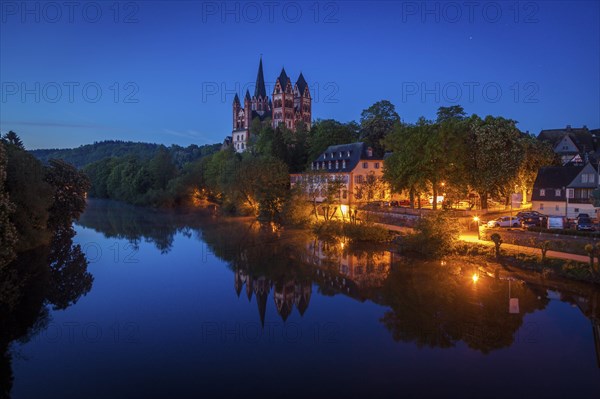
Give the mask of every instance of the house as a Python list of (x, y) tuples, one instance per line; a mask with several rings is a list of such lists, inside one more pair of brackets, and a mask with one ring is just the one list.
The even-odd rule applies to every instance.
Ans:
[(580, 213), (586, 213), (595, 218), (597, 211), (591, 200), (592, 191), (599, 187), (599, 178), (597, 166), (588, 162), (583, 165), (570, 163), (564, 166), (543, 167), (539, 170), (533, 187), (532, 200), (532, 209), (551, 216), (561, 216), (574, 219)]
[(570, 124), (563, 129), (552, 129), (542, 130), (538, 136), (538, 140), (548, 142), (552, 147), (555, 153), (561, 157), (562, 163), (564, 165), (570, 162), (586, 162), (589, 156), (600, 149), (597, 142), (597, 136), (599, 129), (589, 130), (585, 125), (581, 128), (572, 128)]
[(342, 183), (339, 195), (340, 204), (351, 206), (371, 200), (389, 197), (389, 192), (379, 192), (371, 198), (363, 197), (360, 193), (360, 189), (373, 179), (381, 179), (383, 175), (383, 158), (374, 156), (372, 149), (361, 142), (330, 146), (311, 163), (311, 171), (301, 174), (294, 174), (290, 176), (292, 185), (302, 182), (306, 185), (306, 190), (314, 193), (314, 199), (318, 202), (324, 202), (326, 195), (327, 185), (334, 180)]

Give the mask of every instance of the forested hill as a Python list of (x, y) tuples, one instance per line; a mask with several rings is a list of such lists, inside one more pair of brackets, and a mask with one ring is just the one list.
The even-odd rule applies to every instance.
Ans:
[[(164, 146), (159, 144), (138, 142), (118, 141), (107, 141), (97, 142), (71, 149), (46, 149), (32, 150), (29, 152), (45, 164), (51, 159), (61, 159), (79, 168), (82, 168), (89, 164), (106, 158), (119, 157), (130, 155), (140, 159), (149, 159), (155, 156), (159, 149)], [(191, 145), (187, 147), (182, 147), (177, 145), (173, 145), (167, 148), (175, 164), (180, 167), (186, 163), (191, 162), (204, 156), (212, 154), (220, 149), (221, 144), (203, 145), (204, 146)]]

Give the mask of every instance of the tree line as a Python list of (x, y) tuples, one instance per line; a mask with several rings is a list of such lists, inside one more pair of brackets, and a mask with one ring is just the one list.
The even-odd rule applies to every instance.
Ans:
[(72, 220), (78, 218), (85, 208), (85, 196), (89, 186), (89, 179), (73, 166), (61, 160), (52, 160), (46, 166), (26, 151), (21, 140), (16, 133), (12, 131), (0, 138), (0, 266), (8, 264), (20, 252), (24, 252), (45, 245), (49, 245), (56, 232), (62, 229), (70, 228)]

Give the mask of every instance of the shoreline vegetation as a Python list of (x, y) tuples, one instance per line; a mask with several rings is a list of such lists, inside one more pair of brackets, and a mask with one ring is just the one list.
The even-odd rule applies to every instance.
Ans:
[[(487, 210), (488, 198), (506, 202), (517, 186), (526, 196), (540, 167), (556, 162), (552, 149), (517, 129), (515, 121), (501, 117), (467, 115), (461, 106), (439, 107), (435, 121), (420, 118), (416, 124), (403, 123), (393, 104), (383, 99), (362, 111), (359, 122), (342, 123), (334, 120), (317, 120), (310, 129), (300, 121), (294, 132), (282, 126), (274, 129), (269, 120), (253, 120), (250, 129), (251, 140), (245, 153), (238, 153), (231, 147), (216, 145), (184, 148), (113, 141), (83, 146), (69, 153), (58, 150), (36, 151), (50, 166), (62, 161), (48, 159), (55, 156), (76, 161), (82, 172), (72, 169), (89, 180), (83, 192), (90, 197), (120, 200), (134, 205), (165, 208), (199, 207), (207, 203), (214, 203), (223, 214), (254, 217), (262, 224), (308, 228), (320, 237), (351, 242), (389, 242), (395, 238), (388, 230), (376, 224), (364, 206), (385, 191), (407, 192), (412, 207), (431, 192), (434, 198), (443, 191), (449, 204), (476, 192), (482, 208)], [(309, 163), (331, 145), (350, 143), (364, 141), (379, 157), (392, 150), (384, 165), (382, 182), (389, 189), (357, 187), (357, 193), (350, 193), (355, 205), (343, 212), (340, 182), (330, 180), (316, 188), (303, 181), (290, 188), (290, 174), (310, 170)], [(433, 215), (420, 218), (415, 227), (415, 234), (395, 239), (403, 250), (418, 256), (435, 259), (459, 252), (459, 228), (433, 201)], [(19, 222), (19, 215), (31, 211), (30, 204), (6, 205), (4, 212), (19, 230), (46, 224), (43, 216)], [(588, 272), (578, 263), (550, 267), (553, 273), (596, 282), (598, 273), (592, 263)], [(24, 150), (17, 135), (11, 130), (3, 140), (9, 148), (20, 143), (22, 151), (38, 163), (34, 166), (42, 176), (45, 166)], [(592, 258), (600, 255), (600, 246), (586, 249)], [(17, 198), (19, 191), (12, 189), (7, 198)], [(496, 258), (500, 260), (500, 238), (497, 242)], [(522, 257), (523, 264), (532, 264), (534, 259)], [(45, 188), (43, 181), (32, 185), (37, 189)], [(497, 148), (506, 148), (508, 153), (497, 152)], [(543, 257), (539, 263), (554, 262)], [(465, 147), (474, 149), (466, 154)], [(39, 198), (49, 195), (39, 192)], [(317, 204), (317, 196), (324, 200)]]

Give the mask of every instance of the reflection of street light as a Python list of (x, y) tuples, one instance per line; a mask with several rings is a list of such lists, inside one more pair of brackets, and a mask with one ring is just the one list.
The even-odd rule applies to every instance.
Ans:
[(480, 224), (479, 226), (480, 218), (477, 216), (476, 215), (473, 219), (477, 224), (478, 240), (481, 240), (480, 231)]

